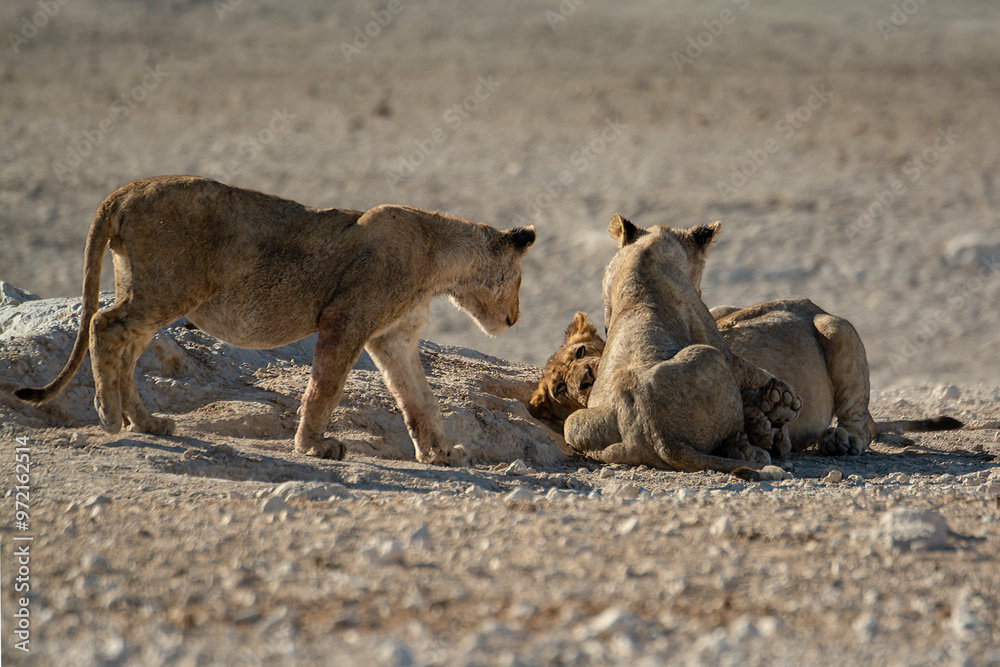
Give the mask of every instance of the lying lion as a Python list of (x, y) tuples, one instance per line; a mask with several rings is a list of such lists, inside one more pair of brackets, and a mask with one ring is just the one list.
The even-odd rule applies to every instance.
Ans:
[[(899, 430), (914, 432), (959, 429), (963, 423), (950, 417), (884, 422), (874, 422), (868, 411), (869, 388), (868, 367), (864, 348), (856, 331), (847, 321), (827, 313), (807, 300), (783, 300), (763, 303), (743, 309), (724, 306), (711, 309), (723, 338), (733, 352), (793, 385), (800, 392), (802, 407), (796, 419), (785, 426), (792, 448), (797, 452), (815, 444), (822, 454), (861, 454), (875, 436)], [(587, 378), (596, 374), (605, 343), (584, 313), (578, 312), (567, 332), (567, 340), (548, 361), (529, 405), (532, 415), (559, 430), (569, 414), (587, 405), (593, 380)], [(836, 416), (837, 426), (831, 425)]]
[[(323, 436), (351, 368), (364, 348), (381, 371), (402, 412), (421, 463), (460, 463), (465, 451), (447, 446), (440, 410), (426, 380), (417, 351), (418, 334), (428, 317), (431, 298), (445, 294), (489, 335), (498, 335), (519, 319), (520, 259), (535, 238), (533, 227), (498, 231), (486, 225), (401, 206), (380, 206), (365, 212), (310, 208), (294, 202), (196, 177), (172, 176), (143, 180), (121, 187), (102, 203), (91, 225), (86, 245), (80, 330), (69, 360), (57, 378), (43, 388), (21, 388), (14, 395), (35, 405), (50, 400), (65, 388), (90, 349), (96, 389), (95, 405), (103, 428), (114, 435), (125, 425), (142, 433), (171, 434), (175, 425), (170, 419), (151, 416), (140, 401), (133, 379), (135, 363), (157, 329), (185, 315), (197, 327), (226, 342), (251, 349), (286, 345), (318, 330), (310, 381), (304, 394), (294, 441), (296, 451), (319, 457), (343, 458), (343, 444)], [(115, 268), (116, 306), (97, 313), (101, 263), (106, 246), (110, 245)]]
[(792, 388), (729, 352), (695, 286), (700, 283), (705, 252), (718, 230), (718, 224), (680, 230), (657, 226), (644, 231), (617, 214), (608, 227), (620, 248), (605, 272), (603, 289), (608, 337), (586, 408), (575, 410), (564, 422), (566, 444), (579, 453), (594, 460), (688, 471), (715, 470), (730, 473), (741, 469), (750, 478), (781, 478), (784, 472), (772, 465), (766, 452), (748, 442), (744, 419), (744, 403), (748, 400), (778, 425), (793, 420), (800, 402)]

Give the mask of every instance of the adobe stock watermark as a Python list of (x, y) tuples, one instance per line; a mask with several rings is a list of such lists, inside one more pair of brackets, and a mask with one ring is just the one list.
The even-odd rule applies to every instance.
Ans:
[(606, 119), (603, 128), (589, 141), (581, 145), (569, 157), (568, 164), (558, 171), (554, 177), (542, 179), (540, 190), (525, 198), (525, 207), (516, 217), (514, 225), (524, 226), (536, 221), (543, 211), (561, 198), (570, 186), (574, 184), (580, 175), (587, 172), (595, 161), (596, 162), (623, 133), (629, 126), (616, 120)]
[(345, 57), (346, 62), (350, 63), (353, 57), (361, 54), (368, 47), (372, 40), (378, 37), (392, 22), (394, 17), (400, 14), (404, 8), (402, 0), (390, 0), (385, 6), (377, 10), (371, 10), (370, 13), (374, 18), (360, 27), (354, 26), (354, 39), (350, 42), (341, 41), (340, 48)]
[(147, 67), (145, 76), (140, 83), (122, 95), (112, 104), (109, 114), (102, 119), (92, 129), (80, 131), (80, 138), (67, 144), (65, 158), (52, 162), (52, 167), (57, 180), (62, 182), (66, 176), (76, 170), (88, 156), (122, 125), (131, 115), (171, 73), (162, 71), (159, 65)]
[(220, 22), (224, 21), (226, 15), (234, 11), (244, 4), (244, 0), (214, 0), (213, 5)]
[(287, 131), (296, 117), (285, 110), (275, 108), (267, 124), (256, 133), (242, 138), (238, 143), (236, 154), (238, 158), (226, 162), (223, 168), (217, 170), (213, 170), (212, 174), (215, 179), (224, 182), (232, 182), (232, 177), (240, 174), (247, 165), (255, 161), (262, 152), (280, 135)]
[(867, 206), (863, 207), (854, 223), (846, 229), (847, 238), (852, 244), (856, 244), (875, 224), (896, 203), (908, 192), (910, 187), (920, 181), (940, 159), (942, 154), (948, 151), (953, 146), (961, 132), (961, 128), (954, 128), (950, 126), (945, 130), (938, 130), (936, 138), (930, 146), (912, 155), (902, 167), (900, 177), (894, 177), (886, 189), (878, 188), (873, 199)]
[(905, 337), (897, 352), (889, 352), (887, 358), (893, 371), (897, 372), (903, 368), (927, 346), (942, 330), (942, 326), (952, 321), (952, 315), (964, 309), (983, 289), (987, 282), (995, 277), (1000, 270), (1000, 259), (995, 254), (992, 258), (983, 260), (976, 275), (952, 287), (945, 299), (945, 304), (929, 316), (922, 318), (916, 332)]
[(502, 82), (496, 81), (492, 74), (479, 77), (475, 90), (461, 101), (454, 104), (443, 112), (441, 119), (450, 131), (441, 126), (434, 127), (423, 139), (413, 139), (415, 149), (406, 154), (400, 154), (396, 160), (396, 168), (385, 173), (385, 180), (391, 191), (407, 180), (443, 144), (457, 132), (463, 125), (486, 101), (490, 99), (501, 86)]
[(760, 147), (746, 150), (746, 158), (741, 160), (731, 171), (727, 178), (717, 182), (716, 187), (723, 201), (728, 201), (736, 191), (746, 185), (754, 174), (768, 163), (770, 157), (779, 152), (783, 142), (790, 140), (794, 137), (795, 133), (813, 118), (814, 114), (824, 106), (833, 95), (827, 90), (825, 82), (810, 87), (810, 94), (804, 104), (785, 114), (774, 126), (778, 136), (771, 136), (763, 142)]
[[(678, 72), (683, 72), (684, 67), (692, 64), (708, 49), (712, 47), (730, 25), (734, 23), (738, 14), (728, 7), (719, 12), (718, 17), (702, 21), (705, 29), (693, 35), (687, 35), (683, 52), (675, 50), (671, 56)], [(739, 12), (745, 11), (751, 5), (751, 0), (731, 0), (731, 3), (737, 7)]]
[(895, 3), (891, 5), (891, 12), (888, 19), (880, 19), (875, 23), (884, 40), (888, 40), (889, 36), (897, 32), (926, 4), (927, 0), (904, 0), (900, 3)]
[(57, 16), (63, 7), (69, 4), (73, 0), (39, 0), (35, 5), (39, 8), (29, 16), (22, 16), (18, 25), (17, 32), (7, 32), (7, 41), (15, 54), (49, 24), (51, 20)]
[(556, 31), (558, 26), (569, 18), (582, 5), (587, 1), (585, 0), (561, 0), (555, 10), (550, 9), (545, 12), (545, 17), (553, 31)]

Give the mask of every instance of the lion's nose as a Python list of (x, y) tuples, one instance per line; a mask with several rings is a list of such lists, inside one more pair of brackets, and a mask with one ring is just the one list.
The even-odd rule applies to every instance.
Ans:
[(508, 327), (513, 326), (517, 321), (519, 317), (519, 313), (515, 313), (513, 316), (509, 315), (506, 318), (506, 323)]

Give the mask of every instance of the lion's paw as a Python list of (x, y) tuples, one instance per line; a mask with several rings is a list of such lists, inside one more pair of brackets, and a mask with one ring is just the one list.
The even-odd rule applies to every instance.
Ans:
[(300, 441), (297, 437), (296, 441), (295, 450), (298, 453), (319, 458), (328, 459), (339, 460), (343, 459), (345, 452), (345, 446), (339, 441), (332, 438), (321, 438), (323, 437)]
[(833, 456), (844, 455), (859, 455), (864, 451), (865, 447), (859, 438), (850, 434), (844, 429), (837, 427), (830, 427), (823, 432), (817, 443), (821, 454)]
[(176, 427), (175, 421), (169, 418), (163, 417), (156, 417), (149, 415), (143, 419), (142, 423), (131, 422), (127, 424), (129, 431), (139, 432), (162, 436), (171, 436), (175, 433)]
[(802, 405), (801, 400), (793, 387), (776, 378), (772, 378), (759, 389), (759, 401), (757, 406), (765, 414), (772, 425), (779, 428), (785, 424), (795, 419)]
[(423, 464), (453, 467), (463, 467), (468, 465), (469, 457), (465, 448), (461, 445), (455, 445), (449, 449), (451, 450), (445, 451), (439, 447), (434, 447), (428, 452), (417, 452), (417, 460)]

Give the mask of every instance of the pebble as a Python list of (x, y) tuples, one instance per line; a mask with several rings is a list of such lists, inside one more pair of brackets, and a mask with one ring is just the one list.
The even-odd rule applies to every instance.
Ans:
[(628, 535), (635, 531), (639, 521), (638, 517), (632, 517), (625, 520), (618, 525), (617, 531), (619, 535)]
[(605, 467), (600, 470), (599, 477), (603, 479), (614, 478), (615, 474), (614, 470), (609, 467)]
[(374, 545), (361, 551), (361, 557), (366, 560), (372, 565), (378, 565), (382, 566), (391, 565), (401, 565), (405, 564), (405, 553), (401, 545), (393, 539), (383, 539)]
[(833, 484), (841, 482), (843, 478), (843, 472), (839, 467), (831, 466), (825, 470), (821, 481)]
[(425, 549), (429, 546), (431, 539), (431, 535), (427, 525), (423, 524), (419, 528), (409, 535), (408, 542), (410, 546)]
[(710, 528), (710, 534), (715, 537), (722, 537), (734, 534), (735, 532), (735, 528), (727, 515), (724, 515), (715, 521)]
[(69, 446), (73, 448), (81, 448), (86, 447), (87, 443), (87, 436), (79, 432), (75, 432), (69, 436)]
[(520, 487), (515, 489), (505, 496), (504, 500), (508, 502), (533, 502), (537, 495), (532, 491), (524, 487)]
[(261, 506), (262, 513), (267, 514), (279, 514), (283, 512), (290, 512), (294, 511), (294, 508), (277, 495), (273, 495), (264, 502)]
[(591, 636), (599, 636), (608, 633), (623, 633), (627, 634), (635, 632), (639, 629), (640, 621), (636, 616), (625, 610), (615, 607), (607, 609), (591, 619), (587, 624), (587, 629)]
[(935, 391), (935, 395), (939, 398), (951, 400), (958, 400), (961, 396), (961, 392), (959, 388), (954, 385), (940, 385)]
[(505, 475), (512, 476), (528, 474), (530, 470), (526, 464), (521, 459), (517, 459), (506, 468), (504, 472)]

